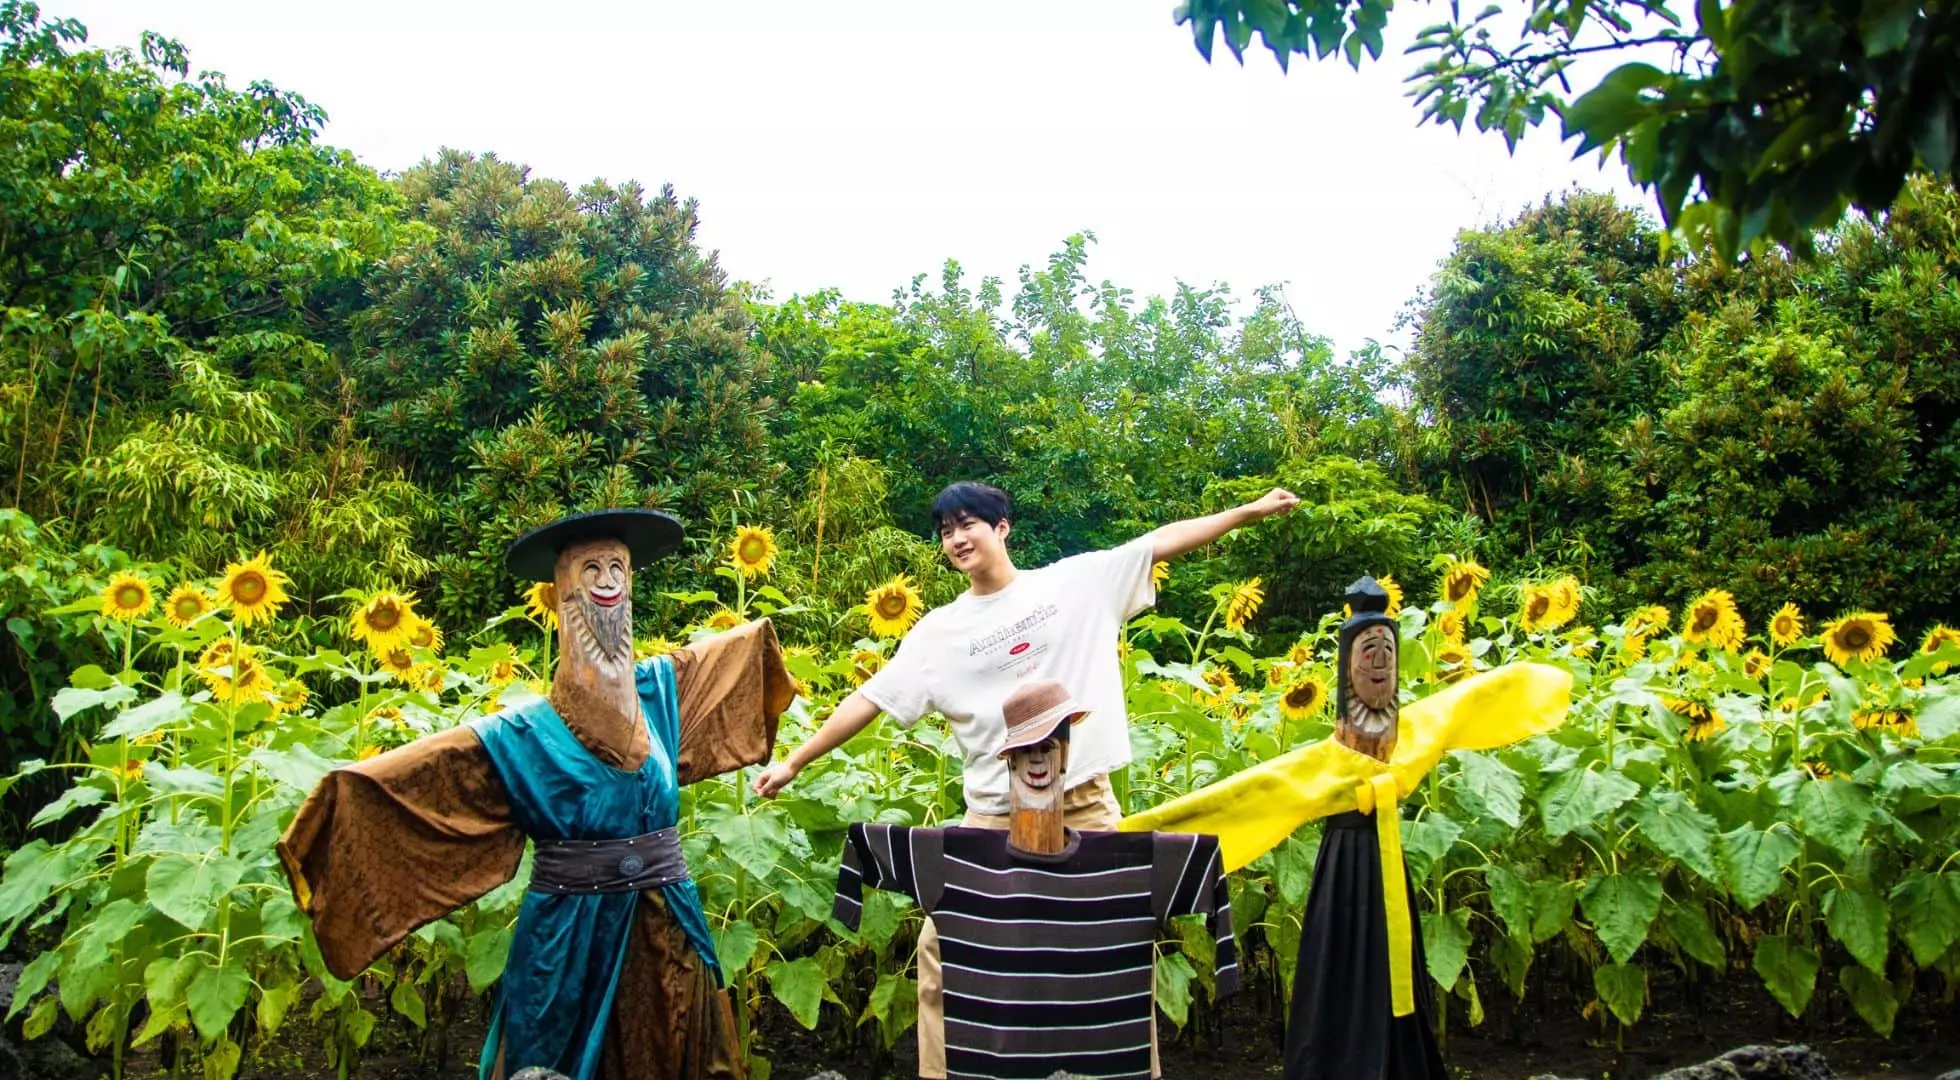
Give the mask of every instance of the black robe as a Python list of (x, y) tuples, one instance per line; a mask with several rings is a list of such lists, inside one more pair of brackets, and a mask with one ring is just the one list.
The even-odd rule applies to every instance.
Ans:
[(1387, 923), (1380, 849), (1374, 815), (1351, 811), (1327, 817), (1304, 915), (1284, 1050), (1284, 1080), (1447, 1080), (1434, 1032), (1434, 1000), (1423, 952), (1413, 881), (1407, 890), (1412, 937), (1415, 1012), (1407, 1016), (1392, 1016)]

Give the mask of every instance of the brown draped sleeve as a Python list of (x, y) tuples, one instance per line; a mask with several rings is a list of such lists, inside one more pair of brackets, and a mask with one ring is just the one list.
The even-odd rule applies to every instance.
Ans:
[(671, 653), (676, 675), (680, 720), (679, 782), (685, 785), (752, 764), (766, 763), (771, 757), (780, 716), (796, 696), (796, 684), (783, 663), (781, 646), (770, 622), (762, 618)]
[(415, 929), (469, 903), (513, 877), (521, 858), (525, 839), (512, 822), (505, 789), (475, 732), (461, 725), (327, 774), (308, 796), (277, 846), (299, 906), (311, 918), (324, 962), (333, 975), (349, 980)]

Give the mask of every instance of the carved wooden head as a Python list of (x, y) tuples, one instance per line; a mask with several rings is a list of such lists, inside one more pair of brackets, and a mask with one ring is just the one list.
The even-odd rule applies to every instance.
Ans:
[(571, 543), (559, 555), (555, 570), (555, 583), (560, 609), (562, 663), (574, 663), (589, 667), (605, 678), (632, 677), (633, 660), (630, 553), (626, 544), (618, 539), (598, 538)]
[(1396, 623), (1386, 615), (1387, 593), (1371, 578), (1363, 578), (1350, 587), (1348, 599), (1352, 614), (1341, 628), (1335, 739), (1342, 744), (1383, 761), (1390, 761), (1398, 736), (1399, 711), (1398, 680), (1398, 637)]

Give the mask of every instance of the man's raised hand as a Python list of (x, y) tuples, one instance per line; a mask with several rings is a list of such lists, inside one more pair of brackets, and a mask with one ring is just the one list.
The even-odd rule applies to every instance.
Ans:
[(1263, 519), (1274, 515), (1287, 513), (1294, 509), (1300, 501), (1297, 495), (1283, 488), (1276, 487), (1263, 496), (1247, 505), (1247, 510), (1253, 514), (1255, 519)]

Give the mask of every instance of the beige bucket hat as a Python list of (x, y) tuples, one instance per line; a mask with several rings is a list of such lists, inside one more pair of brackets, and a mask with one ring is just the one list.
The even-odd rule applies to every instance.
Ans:
[(1088, 709), (1076, 701), (1060, 683), (1045, 680), (1026, 683), (1010, 694), (1002, 708), (1007, 729), (1005, 742), (998, 756), (1004, 758), (1013, 750), (1039, 744), (1051, 736), (1063, 722), (1078, 723), (1088, 714)]

